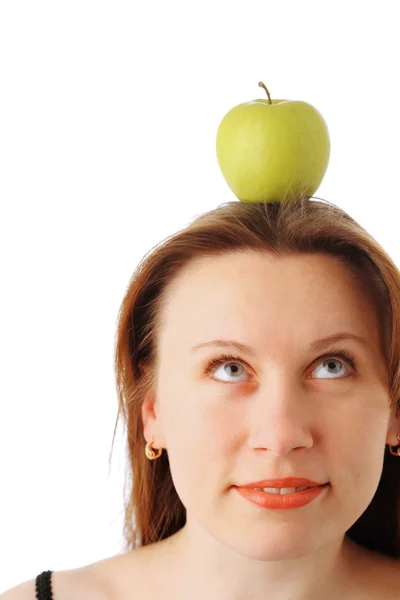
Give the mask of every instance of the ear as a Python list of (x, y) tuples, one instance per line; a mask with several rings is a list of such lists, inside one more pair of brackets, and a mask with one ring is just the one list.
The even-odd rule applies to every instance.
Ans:
[(142, 406), (141, 411), (142, 416), (143, 428), (146, 440), (150, 440), (151, 435), (155, 435), (154, 433), (157, 423), (157, 414), (155, 398), (152, 391), (145, 396)]
[(393, 403), (391, 410), (390, 418), (388, 428), (386, 443), (387, 443), (391, 446), (398, 446), (400, 443), (397, 438), (397, 434), (400, 434), (400, 409), (397, 398)]
[[(156, 396), (154, 390), (150, 390), (146, 395), (143, 401), (141, 411), (143, 427), (143, 431), (146, 442), (150, 442), (152, 435), (154, 438), (154, 443), (152, 447), (155, 449), (162, 447), (166, 448), (164, 434), (162, 426), (160, 413)], [(147, 372), (148, 367), (144, 365), (143, 370)]]

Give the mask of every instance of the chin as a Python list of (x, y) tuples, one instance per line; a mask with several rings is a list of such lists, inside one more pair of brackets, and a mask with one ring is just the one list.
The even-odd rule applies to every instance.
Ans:
[(253, 560), (266, 561), (278, 561), (296, 559), (310, 554), (318, 550), (325, 543), (321, 536), (321, 531), (316, 531), (313, 537), (309, 528), (306, 532), (304, 527), (291, 523), (279, 522), (281, 523), (256, 524), (252, 527), (244, 523), (243, 527), (231, 526), (225, 528), (217, 527), (213, 531), (209, 527), (208, 532), (223, 546), (238, 554)]

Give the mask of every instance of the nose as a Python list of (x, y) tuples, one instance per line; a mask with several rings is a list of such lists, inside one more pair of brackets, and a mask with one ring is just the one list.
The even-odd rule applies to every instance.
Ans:
[(312, 422), (313, 418), (310, 396), (299, 384), (295, 384), (282, 377), (273, 385), (269, 385), (263, 390), (259, 389), (249, 401), (249, 409), (248, 421), (249, 425), (248, 438), (248, 445), (252, 450), (267, 451), (277, 456), (285, 456), (295, 449), (310, 449), (314, 443)]

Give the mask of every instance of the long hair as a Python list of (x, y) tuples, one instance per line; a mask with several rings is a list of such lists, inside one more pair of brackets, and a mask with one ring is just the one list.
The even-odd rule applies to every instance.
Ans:
[[(235, 201), (225, 203), (197, 217), (185, 228), (167, 238), (145, 255), (130, 280), (119, 311), (116, 334), (114, 363), (119, 406), (113, 441), (120, 415), (127, 432), (127, 469), (125, 477), (124, 532), (125, 549), (129, 551), (167, 538), (182, 528), (186, 522), (186, 511), (175, 489), (170, 472), (168, 453), (164, 450), (161, 457), (150, 462), (145, 455), (145, 444), (141, 409), (145, 395), (154, 387), (157, 376), (157, 349), (155, 343), (160, 326), (160, 316), (168, 287), (186, 265), (195, 257), (215, 256), (239, 250), (253, 250), (279, 257), (309, 253), (323, 253), (336, 257), (345, 270), (360, 283), (373, 304), (379, 320), (388, 372), (388, 380), (392, 408), (394, 401), (399, 408), (400, 390), (399, 353), (400, 347), (400, 283), (399, 270), (389, 256), (367, 231), (343, 210), (329, 202), (310, 199), (302, 194), (277, 203), (246, 203)], [(359, 544), (390, 556), (400, 557), (400, 458), (391, 455), (387, 446), (385, 451), (383, 471), (375, 496), (365, 511), (347, 532), (348, 536)]]

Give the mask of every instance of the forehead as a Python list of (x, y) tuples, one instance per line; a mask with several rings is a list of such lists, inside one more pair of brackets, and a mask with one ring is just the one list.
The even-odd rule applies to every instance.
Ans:
[(166, 338), (173, 332), (175, 342), (181, 340), (187, 343), (218, 336), (239, 336), (243, 339), (263, 335), (275, 341), (289, 339), (294, 335), (310, 336), (333, 332), (339, 328), (356, 330), (361, 334), (373, 336), (378, 327), (376, 316), (371, 305), (355, 279), (347, 274), (343, 267), (334, 257), (323, 254), (305, 254), (286, 257), (277, 257), (252, 251), (241, 251), (217, 256), (194, 259), (178, 276), (168, 290), (162, 315), (162, 329)]

